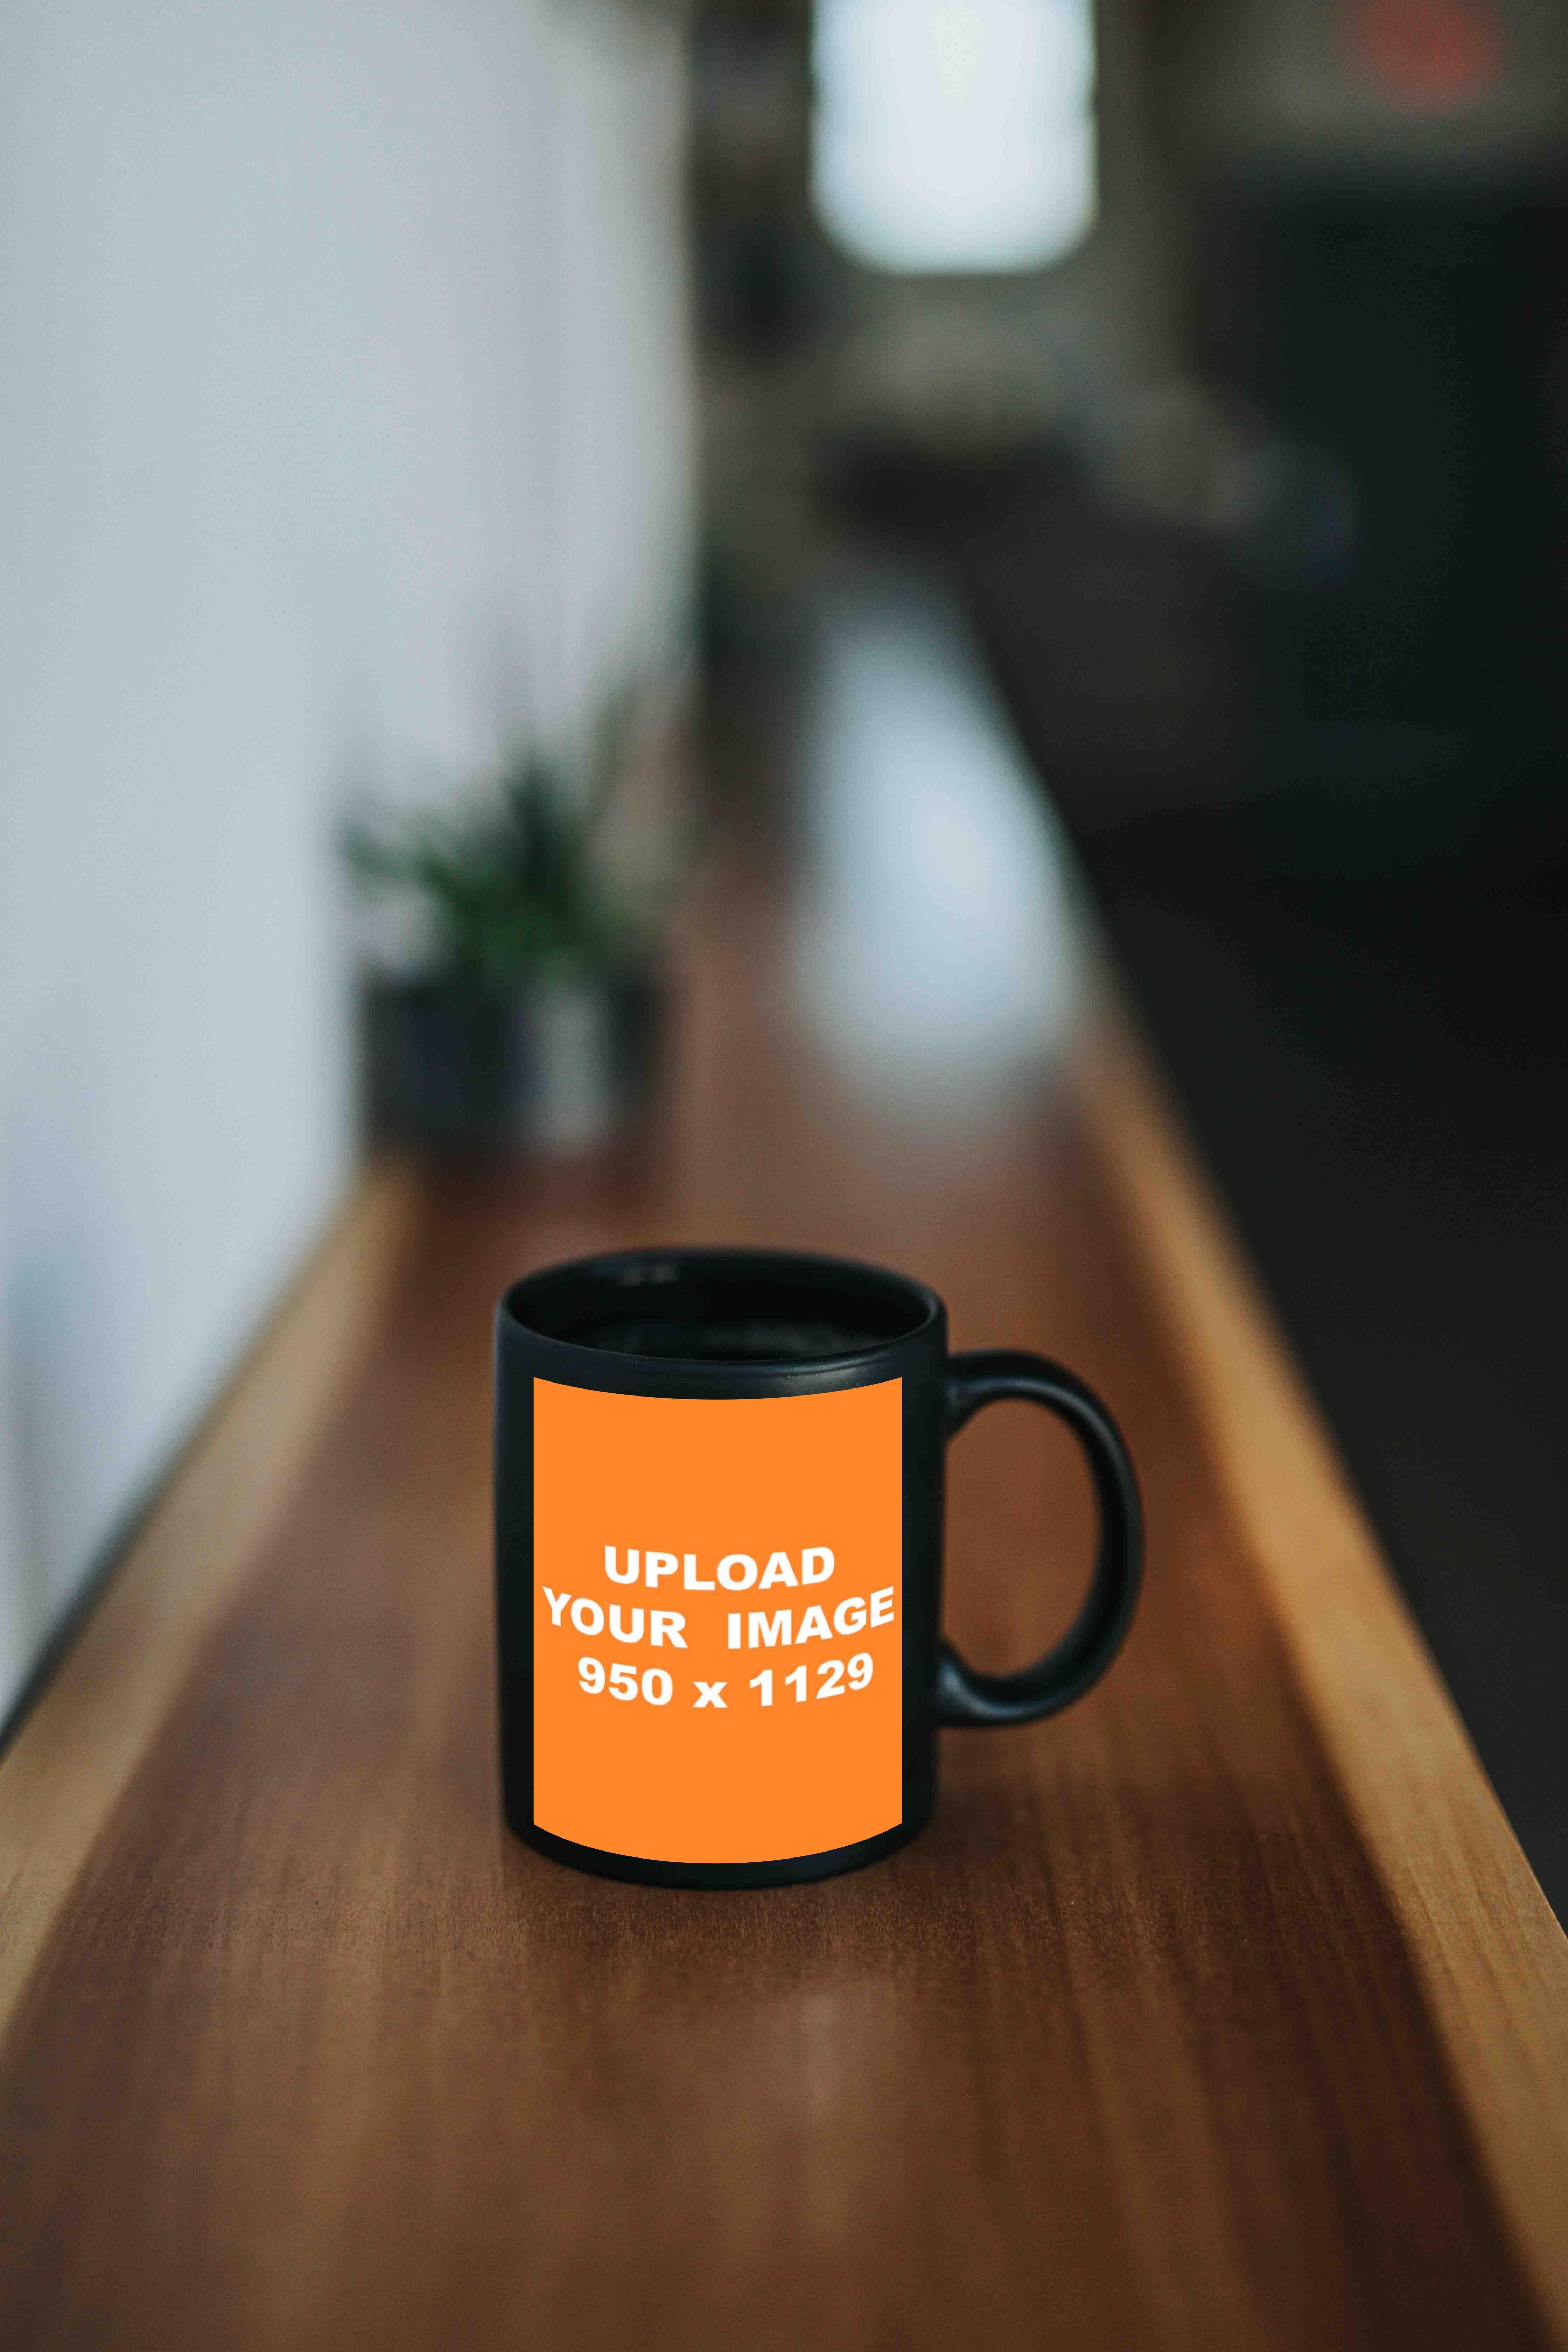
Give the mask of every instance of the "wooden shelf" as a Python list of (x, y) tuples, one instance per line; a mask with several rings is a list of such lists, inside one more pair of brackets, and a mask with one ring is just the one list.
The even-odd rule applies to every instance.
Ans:
[[(1568, 1948), (1519, 1852), (1247, 1274), (1127, 1030), (1102, 1015), (1043, 1097), (921, 1136), (848, 1097), (791, 1024), (760, 908), (731, 888), (687, 941), (679, 1072), (666, 1131), (620, 1167), (584, 1176), (392, 1169), (374, 1175), (194, 1449), (0, 1768), (0, 2344), (279, 2347), (1240, 2347), (1568, 2346)], [(488, 1487), (490, 1306), (505, 1280), (534, 1263), (590, 1248), (692, 1238), (820, 1244), (908, 1267), (948, 1297), (957, 1344), (1033, 1344), (1069, 1361), (1107, 1393), (1139, 1458), (1152, 1536), (1146, 1600), (1122, 1659), (1089, 1700), (1028, 1732), (950, 1736), (937, 1822), (891, 1862), (822, 1886), (724, 1896), (671, 1894), (581, 1878), (521, 1848), (500, 1825), (496, 1781)], [(1088, 1500), (1066, 1442), (998, 1412), (953, 1452), (949, 1622), (979, 1662), (1020, 1660), (1067, 1614), (1089, 1538)]]

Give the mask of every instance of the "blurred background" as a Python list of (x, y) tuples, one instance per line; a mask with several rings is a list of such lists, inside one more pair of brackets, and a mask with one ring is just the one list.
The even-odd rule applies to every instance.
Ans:
[(378, 7), (15, 0), (0, 30), (0, 557), (6, 603), (0, 796), (0, 1713), (18, 1694), (341, 1197), (366, 1134), (581, 1157), (657, 1082), (660, 940), (707, 840), (805, 860), (800, 987), (819, 1029), (873, 1092), (941, 1071), (954, 1119), (983, 1081), (1061, 1034), (1078, 995), (1086, 903), (1110, 942), (1529, 1855), (1561, 1913), (1568, 1905), (1568, 1794), (1556, 1727), (1568, 1633), (1561, 1542), (1568, 1269), (1563, 935), (1568, 829), (1568, 16), (1550, 0), (458, 0)]

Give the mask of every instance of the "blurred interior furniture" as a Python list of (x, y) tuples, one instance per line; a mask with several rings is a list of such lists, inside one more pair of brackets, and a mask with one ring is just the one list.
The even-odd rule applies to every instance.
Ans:
[[(1030, 757), (1072, 832), (1127, 975), (1481, 1756), (1552, 1900), (1568, 1913), (1568, 1808), (1557, 1727), (1568, 1650), (1568, 1585), (1561, 1575), (1559, 1440), (1568, 1393), (1560, 1335), (1568, 1307), (1568, 1037), (1563, 1020), (1568, 882), (1568, 478), (1562, 425), (1568, 373), (1568, 209), (1559, 167), (1462, 175), (1307, 166), (1215, 174), (1199, 208), (1197, 341), (1210, 396), (1175, 397), (1131, 404), (1096, 448), (1042, 435), (1005, 451), (919, 448), (889, 428), (836, 442), (824, 481), (856, 529), (941, 567), (961, 593)], [(1252, 512), (1218, 464), (1181, 481), (1196, 427), (1224, 428), (1233, 404), (1228, 467), (1278, 478)]]
[[(0, 2341), (284, 2347), (929, 2346), (1536, 2347), (1568, 2339), (1568, 1949), (1489, 1789), (1227, 1230), (1116, 1007), (1102, 994), (1052, 1085), (930, 1147), (837, 1078), (790, 1013), (772, 887), (732, 862), (716, 873), (686, 940), (680, 1080), (661, 1146), (595, 1180), (389, 1167), (374, 1176), (206, 1427), (0, 1767)], [(1117, 1669), (1071, 1714), (1018, 1735), (947, 1736), (938, 1821), (892, 1862), (826, 1885), (717, 1898), (577, 1877), (511, 1841), (497, 1803), (489, 1522), (489, 1313), (500, 1286), (530, 1264), (657, 1234), (824, 1244), (913, 1267), (947, 1295), (956, 1339), (1037, 1346), (1076, 1363), (1111, 1400), (1141, 1465), (1152, 1540), (1145, 1603)], [(948, 1622), (982, 1662), (1024, 1657), (1069, 1610), (1090, 1509), (1067, 1444), (980, 1427), (952, 1454)]]
[(941, 558), (961, 586), (1030, 752), (1072, 827), (1125, 970), (1495, 1785), (1559, 1913), (1568, 1906), (1568, 1817), (1557, 1724), (1568, 1643), (1557, 1439), (1568, 1401), (1560, 1336), (1568, 1306), (1568, 1040), (1562, 1017), (1568, 885), (1568, 484), (1561, 432), (1568, 320), (1562, 189), (1539, 179), (1523, 187), (1233, 185), (1214, 196), (1205, 243), (1208, 359), (1216, 373), (1309, 446), (1335, 452), (1354, 493), (1353, 546), (1315, 572), (1248, 571), (1208, 530), (1106, 508), (1082, 473), (1041, 451), (981, 468), (860, 469), (860, 510)]

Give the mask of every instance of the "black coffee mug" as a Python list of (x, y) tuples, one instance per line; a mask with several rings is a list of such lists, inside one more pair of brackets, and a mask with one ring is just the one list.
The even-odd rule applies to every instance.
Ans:
[[(1088, 1690), (1114, 1656), (1136, 1606), (1142, 1544), (1139, 1494), (1128, 1453), (1106, 1408), (1071, 1372), (1028, 1352), (987, 1349), (948, 1357), (943, 1303), (920, 1283), (868, 1265), (784, 1252), (679, 1249), (603, 1256), (536, 1272), (506, 1291), (497, 1316), (496, 1508), (501, 1759), (505, 1816), (517, 1835), (555, 1859), (606, 1875), (659, 1885), (720, 1888), (797, 1882), (855, 1868), (889, 1853), (921, 1828), (934, 1807), (937, 1727), (1018, 1724), (1055, 1712)], [(1098, 1494), (1101, 1537), (1088, 1598), (1066, 1638), (1030, 1668), (1000, 1676), (973, 1670), (940, 1635), (945, 1443), (979, 1408), (1003, 1399), (1026, 1399), (1063, 1418), (1084, 1446)]]

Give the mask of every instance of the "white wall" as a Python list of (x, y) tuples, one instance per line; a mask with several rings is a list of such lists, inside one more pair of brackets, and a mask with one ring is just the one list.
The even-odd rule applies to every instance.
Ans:
[(525, 0), (13, 0), (0, 16), (0, 1712), (48, 1627), (203, 1404), (340, 1195), (350, 1163), (345, 948), (330, 841), (346, 775), (470, 766), (522, 715), (570, 730), (598, 682), (679, 653), (689, 604), (690, 469), (678, 190), (682, 81), (674, 35), (585, 0), (554, 16)]

